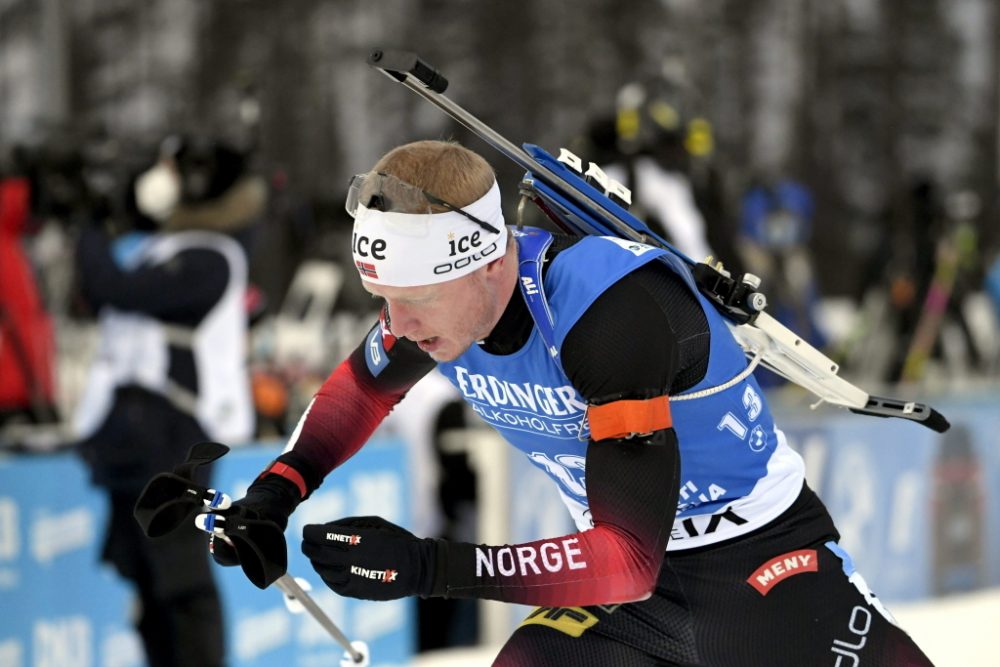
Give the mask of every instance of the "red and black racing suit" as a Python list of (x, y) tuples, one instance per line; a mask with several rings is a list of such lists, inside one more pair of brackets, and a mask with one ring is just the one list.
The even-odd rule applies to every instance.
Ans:
[[(765, 528), (723, 543), (663, 555), (677, 505), (678, 449), (673, 429), (664, 430), (656, 446), (642, 439), (591, 442), (587, 451), (586, 492), (596, 528), (575, 534), (586, 560), (604, 563), (579, 579), (553, 577), (550, 586), (527, 585), (517, 573), (477, 587), (471, 584), (473, 563), (449, 565), (454, 580), (467, 566), (470, 586), (464, 596), (539, 605), (516, 630), (495, 661), (496, 665), (654, 665), (773, 666), (856, 665), (881, 667), (931, 664), (906, 634), (888, 620), (845, 574), (845, 563), (824, 545), (840, 537), (820, 499), (806, 485), (792, 507)], [(708, 366), (709, 326), (694, 295), (676, 275), (653, 262), (629, 274), (597, 299), (570, 332), (560, 353), (565, 372), (581, 396), (594, 405), (616, 398), (645, 398), (679, 393), (699, 383)], [(410, 341), (383, 336), (391, 362), (374, 378), (366, 367), (364, 343), (334, 371), (318, 393), (303, 422), (291, 455), (298, 468), (307, 468), (313, 484), (354, 454), (406, 392), (436, 364)], [(520, 293), (516, 291), (496, 328), (482, 344), (493, 354), (515, 353), (527, 340), (534, 324)], [(754, 573), (795, 553), (815, 553), (815, 570), (791, 576), (764, 593), (752, 584)], [(657, 340), (657, 345), (635, 351), (634, 340)], [(554, 252), (574, 241), (559, 238)]]

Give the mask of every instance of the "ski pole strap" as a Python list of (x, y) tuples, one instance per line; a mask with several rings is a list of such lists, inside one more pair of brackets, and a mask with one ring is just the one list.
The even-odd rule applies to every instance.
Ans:
[(140, 495), (133, 510), (133, 515), (146, 535), (150, 537), (160, 537), (173, 531), (186, 522), (192, 513), (205, 506), (221, 509), (228, 508), (231, 499), (217, 491), (196, 483), (193, 479), (198, 467), (214, 462), (230, 450), (227, 446), (212, 442), (202, 442), (191, 447), (185, 460), (170, 473), (164, 472), (153, 477), (146, 485)]
[(519, 268), (519, 285), (529, 311), (543, 341), (552, 357), (557, 357), (559, 352), (555, 341), (554, 320), (542, 286), (542, 267), (546, 253), (553, 240), (552, 234), (544, 230), (514, 230), (514, 235), (518, 242)]

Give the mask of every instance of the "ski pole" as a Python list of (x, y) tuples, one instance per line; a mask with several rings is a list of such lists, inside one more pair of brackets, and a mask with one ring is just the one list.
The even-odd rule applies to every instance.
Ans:
[[(279, 576), (276, 572), (260, 581), (251, 576), (251, 581), (261, 588), (274, 584), (284, 593), (286, 605), (291, 612), (299, 613), (303, 610), (307, 611), (345, 651), (345, 656), (340, 665), (346, 667), (353, 665), (367, 667), (369, 663), (368, 648), (364, 642), (351, 642), (347, 637), (307, 592), (309, 586), (307, 580), (297, 580), (284, 571)], [(195, 520), (195, 525), (200, 529), (225, 542), (235, 548), (232, 535), (227, 535), (224, 528), (225, 517), (209, 513), (198, 515)], [(227, 494), (219, 492), (204, 492), (202, 496), (212, 495), (212, 501), (203, 501), (211, 508), (231, 506), (231, 499)], [(273, 526), (273, 530), (278, 531), (277, 526)], [(254, 573), (261, 568), (253, 568)]]
[(330, 635), (343, 648), (353, 663), (360, 665), (368, 665), (367, 646), (362, 642), (351, 642), (348, 638), (313, 599), (293, 577), (286, 573), (273, 582), (285, 595), (289, 601), (299, 603)]
[(614, 236), (664, 249), (687, 264), (700, 291), (724, 317), (732, 333), (747, 355), (756, 359), (764, 366), (812, 392), (823, 402), (845, 407), (855, 413), (881, 417), (895, 417), (917, 422), (937, 432), (946, 432), (951, 425), (945, 417), (927, 404), (871, 395), (837, 375), (839, 366), (764, 311), (766, 299), (758, 289), (761, 279), (748, 273), (735, 277), (718, 265), (693, 261), (650, 230), (609, 195), (613, 188), (604, 184), (605, 193), (588, 183), (591, 171), (584, 173), (581, 159), (563, 148), (558, 159), (531, 143), (518, 147), (445, 95), (448, 83), (444, 76), (411, 52), (376, 49), (369, 53), (368, 64), (440, 109), (528, 172), (520, 183), (522, 196), (530, 197), (555, 224), (569, 234), (584, 235), (593, 234)]
[[(232, 508), (232, 499), (225, 493), (204, 487), (193, 481), (194, 472), (198, 467), (217, 460), (229, 451), (229, 447), (219, 443), (201, 442), (191, 447), (184, 462), (176, 467), (172, 473), (160, 473), (148, 482), (136, 503), (134, 516), (147, 537), (159, 537), (173, 532), (186, 523), (192, 511), (208, 507), (209, 513), (198, 514), (194, 523), (201, 530), (224, 541), (232, 548), (244, 551), (240, 563), (249, 580), (263, 590), (274, 582), (285, 596), (286, 604), (293, 613), (306, 610), (346, 652), (341, 667), (359, 666), (368, 667), (369, 653), (367, 645), (362, 641), (351, 642), (307, 593), (308, 582), (304, 586), (287, 574), (286, 546), (281, 529), (275, 523), (242, 517), (233, 527), (235, 532), (225, 533), (226, 515), (211, 513)], [(275, 543), (279, 549), (264, 548), (259, 543)]]

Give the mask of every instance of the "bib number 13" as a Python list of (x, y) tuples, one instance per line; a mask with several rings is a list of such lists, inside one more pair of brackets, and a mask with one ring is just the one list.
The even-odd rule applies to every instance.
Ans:
[[(730, 432), (742, 441), (747, 441), (751, 449), (756, 452), (762, 451), (766, 445), (767, 440), (763, 426), (758, 424), (751, 428), (739, 417), (730, 410), (722, 418), (717, 426), (718, 431), (726, 430)], [(742, 402), (746, 412), (746, 417), (752, 424), (760, 415), (763, 408), (763, 403), (760, 397), (754, 389), (748, 386), (744, 391)]]

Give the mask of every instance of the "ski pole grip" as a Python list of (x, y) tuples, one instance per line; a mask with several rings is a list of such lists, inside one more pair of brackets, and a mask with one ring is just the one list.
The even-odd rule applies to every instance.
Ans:
[(380, 49), (373, 49), (368, 58), (368, 63), (372, 66), (377, 68), (401, 82), (405, 80), (407, 74), (412, 75), (432, 91), (441, 94), (447, 89), (448, 81), (443, 75), (412, 52)]

